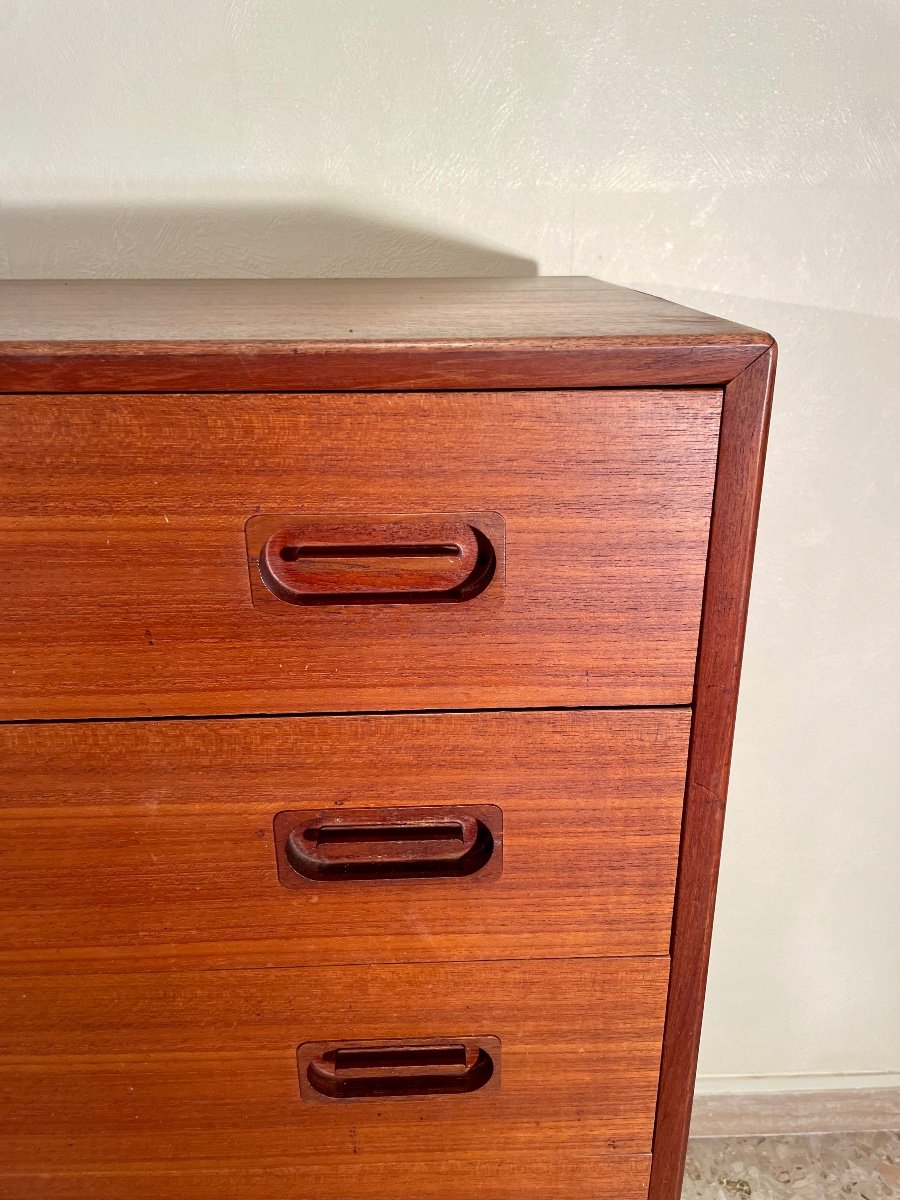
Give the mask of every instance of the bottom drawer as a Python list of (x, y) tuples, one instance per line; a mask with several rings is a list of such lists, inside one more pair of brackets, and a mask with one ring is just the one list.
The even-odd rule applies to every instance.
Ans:
[(294, 1166), (154, 1166), (86, 1172), (0, 1177), (0, 1196), (7, 1200), (130, 1200), (137, 1194), (148, 1200), (347, 1200), (646, 1200), (650, 1162), (649, 1157), (623, 1157), (566, 1159), (499, 1159), (495, 1157), (469, 1161), (373, 1163), (348, 1160), (338, 1166), (316, 1162), (314, 1151), (298, 1145)]
[[(665, 958), (648, 958), (230, 971), (132, 975), (38, 976), (0, 980), (1, 1195), (91, 1199), (127, 1195), (136, 1184), (152, 1197), (266, 1197), (271, 1200), (311, 1195), (356, 1200), (534, 1196), (635, 1198), (643, 1194), (652, 1134), (668, 968)], [(436, 1042), (481, 1041), (498, 1062), (488, 1085), (464, 1092), (335, 1099), (306, 1097), (300, 1086), (297, 1049), (309, 1043)], [(414, 1080), (424, 1069), (405, 1063)]]

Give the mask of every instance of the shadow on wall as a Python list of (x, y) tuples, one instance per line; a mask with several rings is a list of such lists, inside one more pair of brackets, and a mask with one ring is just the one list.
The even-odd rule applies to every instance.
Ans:
[(536, 276), (537, 262), (498, 249), (333, 205), (220, 204), (199, 205), (22, 207), (5, 209), (0, 224), (0, 274), (14, 278), (160, 278), (311, 277)]

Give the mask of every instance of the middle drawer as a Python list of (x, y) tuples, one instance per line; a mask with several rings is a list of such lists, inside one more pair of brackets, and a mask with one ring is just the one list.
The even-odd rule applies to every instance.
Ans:
[[(664, 954), (668, 952), (690, 719), (688, 709), (265, 718), (0, 726), (4, 802), (0, 814), (0, 970), (17, 972), (152, 969)], [(296, 848), (328, 870), (293, 871), (285, 840), (293, 831)], [(456, 864), (478, 843), (478, 852), (460, 874)], [(409, 809), (413, 828), (402, 828)]]

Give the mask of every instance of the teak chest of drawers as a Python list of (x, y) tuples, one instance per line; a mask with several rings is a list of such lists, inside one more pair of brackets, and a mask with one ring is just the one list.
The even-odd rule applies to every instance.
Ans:
[(768, 335), (590, 279), (19, 283), (0, 284), (2, 635), (0, 866), (0, 1197), (87, 1200), (218, 1198), (281, 1200), (678, 1200), (689, 1119), (774, 357)]

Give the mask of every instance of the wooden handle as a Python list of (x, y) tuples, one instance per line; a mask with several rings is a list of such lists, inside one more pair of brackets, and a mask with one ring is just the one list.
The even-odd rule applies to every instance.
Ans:
[(332, 522), (293, 520), (270, 533), (259, 551), (258, 570), (264, 585), (278, 598), (290, 604), (337, 603), (408, 603), (441, 600), (466, 600), (478, 594), (491, 581), (496, 565), (495, 549), (487, 535), (462, 519), (428, 518), (387, 519), (374, 517)]
[(429, 1041), (328, 1044), (307, 1044), (299, 1048), (298, 1057), (304, 1094), (311, 1099), (310, 1091), (329, 1100), (350, 1100), (467, 1094), (483, 1087), (493, 1078), (499, 1043), (497, 1039), (462, 1038)]
[(393, 808), (389, 809), (339, 810), (320, 813), (286, 827), (284, 820), (276, 820), (276, 840), (284, 836), (284, 855), (292, 871), (308, 880), (327, 881), (465, 876), (482, 869), (492, 857), (495, 844), (491, 827), (500, 810)]

